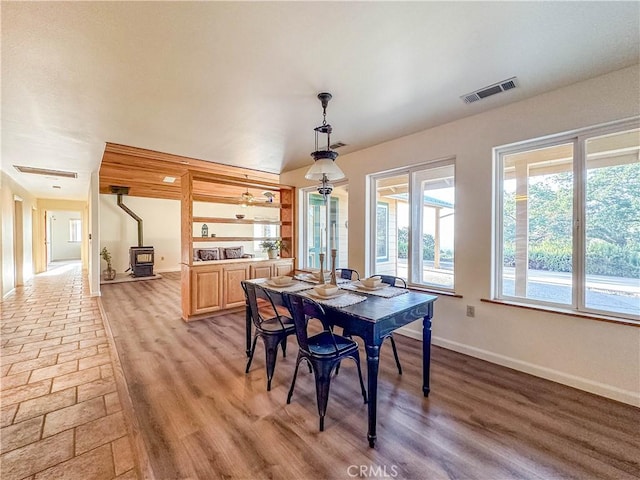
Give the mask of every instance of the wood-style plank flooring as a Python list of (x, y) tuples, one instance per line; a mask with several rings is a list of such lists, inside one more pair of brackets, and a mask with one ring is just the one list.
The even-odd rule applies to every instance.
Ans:
[(102, 286), (102, 300), (124, 372), (137, 425), (139, 442), (144, 444), (150, 467), (157, 478), (304, 479), (390, 478), (419, 479), (459, 478), (464, 479), (621, 479), (640, 478), (640, 413), (639, 409), (440, 348), (432, 349), (431, 394), (425, 399), (421, 392), (421, 342), (395, 335), (405, 374), (398, 375), (389, 344), (382, 347), (379, 386), (377, 448), (367, 447), (367, 407), (362, 403), (354, 363), (346, 361), (332, 384), (324, 432), (319, 432), (313, 376), (302, 367), (291, 404), (285, 404), (297, 353), (295, 338), (290, 339), (287, 359), (279, 355), (271, 391), (266, 391), (263, 344), (259, 343), (250, 374), (245, 374), (244, 314), (240, 313), (185, 324), (180, 318), (179, 273), (167, 273), (160, 280)]

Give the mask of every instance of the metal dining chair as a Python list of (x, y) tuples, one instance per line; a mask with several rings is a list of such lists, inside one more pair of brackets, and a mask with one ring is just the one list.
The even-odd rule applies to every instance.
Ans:
[(347, 268), (343, 268), (339, 270), (339, 278), (351, 280), (357, 280), (361, 279), (359, 274), (356, 270)]
[[(403, 278), (387, 275), (374, 275), (373, 277), (381, 279), (382, 283), (388, 284), (392, 286), (398, 286), (403, 288), (407, 288), (406, 282)], [(394, 356), (399, 375), (402, 375), (403, 372), (394, 338), (392, 332), (384, 338), (389, 338), (391, 343)], [(348, 330), (344, 329), (343, 331), (343, 335), (350, 338), (351, 334)], [(340, 371), (338, 367), (336, 374)], [(359, 274), (358, 277), (359, 280)]]
[[(285, 294), (285, 300), (288, 304), (292, 315), (299, 347), (297, 360), (293, 378), (286, 402), (290, 405), (299, 368), (301, 362), (306, 361), (313, 371), (316, 385), (316, 393), (319, 418), (319, 430), (324, 431), (324, 419), (326, 412), (330, 388), (331, 374), (341, 361), (347, 358), (353, 359), (356, 364), (364, 403), (367, 404), (367, 396), (361, 370), (358, 344), (353, 339), (334, 334), (331, 329), (329, 318), (323, 307), (311, 299), (297, 295)], [(322, 323), (323, 331), (310, 337), (307, 330), (308, 321), (312, 319), (317, 319)]]
[(295, 334), (295, 326), (291, 318), (282, 314), (282, 309), (277, 308), (269, 292), (260, 286), (250, 282), (242, 281), (241, 284), (246, 296), (250, 309), (253, 324), (255, 328), (255, 332), (245, 372), (249, 373), (255, 350), (258, 337), (262, 339), (265, 347), (265, 359), (267, 374), (267, 390), (270, 391), (276, 363), (278, 346), (282, 346), (283, 357), (286, 357), (287, 336)]
[[(407, 285), (406, 282), (403, 278), (390, 275), (374, 275), (373, 278), (380, 278), (382, 282), (389, 285), (407, 289)], [(399, 375), (402, 375), (402, 369), (397, 350), (396, 344), (392, 333), (388, 333), (390, 334), (384, 339), (389, 338), (391, 343), (394, 356)]]
[(407, 287), (406, 281), (400, 277), (389, 275), (375, 275), (371, 278), (380, 278), (382, 282), (393, 286), (404, 288), (406, 289)]

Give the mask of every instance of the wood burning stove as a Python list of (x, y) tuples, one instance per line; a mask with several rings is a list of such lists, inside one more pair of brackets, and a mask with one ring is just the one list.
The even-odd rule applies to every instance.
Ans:
[(153, 276), (154, 254), (154, 248), (147, 246), (139, 246), (137, 247), (130, 247), (130, 266), (134, 277), (138, 277)]
[(127, 207), (122, 201), (123, 195), (127, 195), (129, 191), (129, 187), (115, 186), (111, 186), (111, 192), (117, 195), (117, 205), (125, 211), (129, 215), (137, 221), (138, 225), (138, 246), (134, 246), (130, 247), (130, 268), (126, 271), (131, 270), (134, 277), (140, 277), (153, 276), (154, 252), (154, 248), (150, 246), (143, 246), (143, 220)]

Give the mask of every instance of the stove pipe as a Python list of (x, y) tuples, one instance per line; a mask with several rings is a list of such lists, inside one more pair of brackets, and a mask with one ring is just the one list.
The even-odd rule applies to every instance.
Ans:
[(111, 192), (117, 195), (117, 205), (125, 211), (130, 216), (137, 221), (138, 227), (138, 246), (141, 247), (143, 246), (143, 223), (142, 219), (131, 210), (123, 203), (122, 199), (123, 195), (127, 195), (130, 187), (111, 186)]

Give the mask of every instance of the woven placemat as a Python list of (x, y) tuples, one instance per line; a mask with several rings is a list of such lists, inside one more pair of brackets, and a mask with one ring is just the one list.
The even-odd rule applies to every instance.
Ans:
[(331, 298), (322, 298), (316, 295), (310, 294), (310, 292), (305, 292), (302, 294), (312, 299), (318, 303), (337, 308), (344, 307), (356, 304), (366, 300), (366, 296), (358, 295), (346, 292), (338, 296)]
[(389, 286), (375, 290), (371, 289), (358, 288), (360, 286), (359, 282), (355, 282), (350, 284), (340, 286), (346, 290), (357, 291), (369, 295), (378, 296), (386, 298), (390, 298), (404, 294), (408, 293), (408, 289)]

